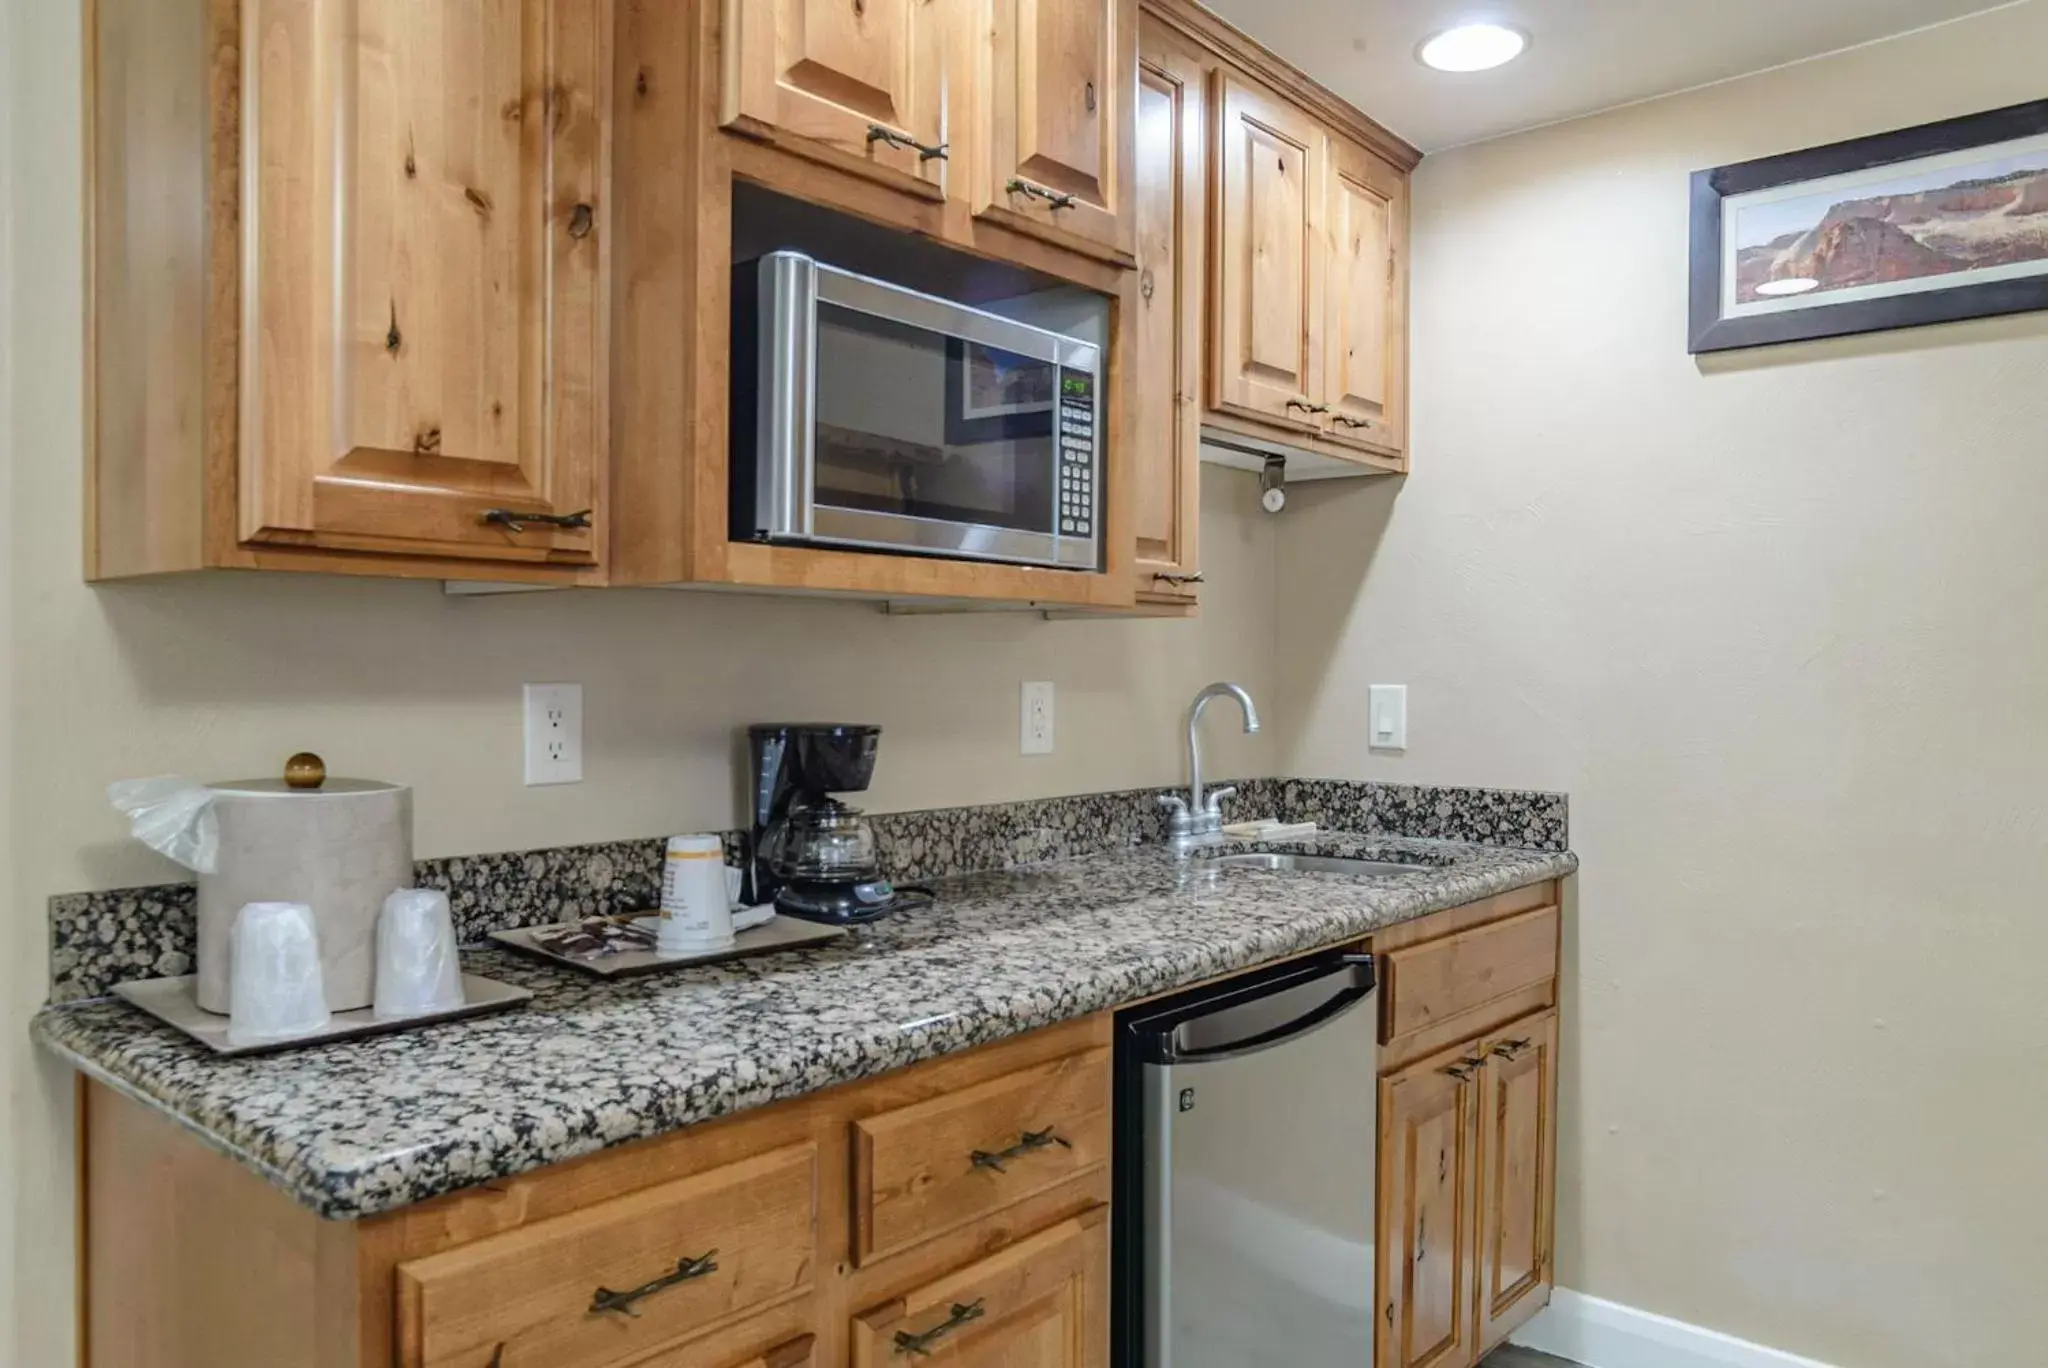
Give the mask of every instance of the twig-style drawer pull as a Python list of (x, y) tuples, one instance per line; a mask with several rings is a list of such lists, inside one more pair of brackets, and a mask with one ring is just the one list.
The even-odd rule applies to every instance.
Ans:
[(866, 136), (868, 143), (883, 142), (891, 146), (917, 152), (921, 161), (940, 160), (949, 160), (948, 144), (927, 145), (901, 132), (879, 124), (870, 123)]
[(1455, 1078), (1461, 1082), (1469, 1081), (1473, 1073), (1485, 1064), (1484, 1056), (1459, 1059), (1456, 1063), (1442, 1067), (1440, 1072)]
[(1522, 1039), (1505, 1041), (1495, 1046), (1492, 1052), (1495, 1056), (1512, 1062), (1531, 1047), (1532, 1041), (1526, 1037)]
[(930, 1356), (932, 1346), (962, 1327), (985, 1316), (985, 1299), (978, 1298), (970, 1303), (951, 1305), (949, 1319), (939, 1325), (918, 1335), (903, 1331), (896, 1332), (894, 1343), (898, 1354), (909, 1356)]
[(1056, 1135), (1053, 1126), (1036, 1132), (1025, 1131), (1017, 1143), (1003, 1150), (993, 1153), (977, 1149), (970, 1153), (972, 1167), (1004, 1172), (1006, 1163), (1051, 1146), (1071, 1149), (1070, 1142)]
[(1006, 189), (1011, 194), (1019, 193), (1046, 200), (1054, 211), (1071, 207), (1077, 202), (1073, 195), (1055, 191), (1027, 180), (1013, 177), (1007, 182)]
[(501, 526), (514, 533), (523, 533), (531, 526), (545, 526), (563, 529), (590, 529), (593, 510), (587, 509), (567, 514), (555, 514), (498, 509), (491, 509), (481, 514), (481, 522), (487, 525)]
[(1162, 572), (1156, 572), (1153, 577), (1155, 581), (1175, 586), (1198, 585), (1206, 583), (1205, 576), (1199, 572), (1188, 574), (1174, 574)]
[(596, 1291), (589, 1309), (591, 1314), (618, 1312), (637, 1318), (641, 1313), (635, 1309), (635, 1303), (664, 1290), (700, 1278), (717, 1271), (717, 1250), (713, 1249), (700, 1256), (680, 1259), (673, 1271), (628, 1291), (616, 1292), (601, 1286)]

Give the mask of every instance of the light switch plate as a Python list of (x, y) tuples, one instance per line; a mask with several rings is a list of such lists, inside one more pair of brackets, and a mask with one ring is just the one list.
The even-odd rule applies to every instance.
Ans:
[(1054, 683), (1047, 681), (1024, 683), (1022, 687), (1020, 729), (1021, 753), (1027, 756), (1052, 754), (1054, 750)]
[(582, 744), (583, 686), (574, 683), (526, 684), (524, 690), (525, 784), (531, 786), (570, 784), (584, 781)]
[(1405, 751), (1407, 747), (1407, 685), (1372, 685), (1369, 689), (1369, 747), (1374, 750)]

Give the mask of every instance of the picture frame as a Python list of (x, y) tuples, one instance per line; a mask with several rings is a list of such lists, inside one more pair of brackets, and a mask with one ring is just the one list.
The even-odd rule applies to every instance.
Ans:
[(1689, 353), (1697, 354), (2048, 309), (2048, 99), (1694, 173), (1691, 184)]
[[(1053, 433), (1058, 402), (1057, 368), (1048, 363), (957, 337), (947, 338), (945, 413), (945, 441), (950, 447), (1049, 437)], [(1010, 358), (1020, 365), (1005, 365)]]

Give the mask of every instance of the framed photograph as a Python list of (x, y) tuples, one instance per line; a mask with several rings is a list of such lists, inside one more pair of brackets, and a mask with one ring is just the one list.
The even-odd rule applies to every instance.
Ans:
[(1056, 393), (1058, 370), (1053, 363), (951, 336), (947, 344), (946, 387), (946, 443), (954, 446), (1046, 437), (1053, 433), (1058, 397)]
[(1702, 172), (1692, 178), (1689, 349), (1693, 354), (1936, 323), (2048, 308), (2048, 99), (2003, 109)]

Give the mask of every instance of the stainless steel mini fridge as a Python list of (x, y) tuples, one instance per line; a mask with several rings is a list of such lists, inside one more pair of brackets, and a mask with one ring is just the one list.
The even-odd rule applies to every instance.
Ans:
[(1373, 1363), (1377, 1049), (1374, 965), (1367, 955), (1329, 953), (1269, 968), (1125, 1011), (1117, 1021), (1116, 1362), (1119, 1368), (1241, 1368), (1265, 1364), (1304, 1368), (1369, 1368)]

